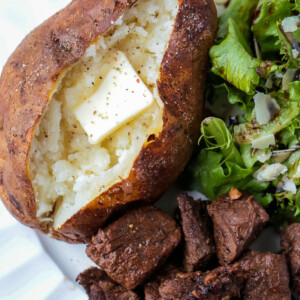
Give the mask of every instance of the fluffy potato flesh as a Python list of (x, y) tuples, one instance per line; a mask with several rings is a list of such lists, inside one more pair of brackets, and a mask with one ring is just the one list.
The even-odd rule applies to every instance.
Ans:
[[(37, 217), (44, 227), (52, 226), (57, 229), (68, 219), (100, 194), (108, 189), (123, 178), (127, 177), (137, 156), (150, 135), (160, 133), (163, 125), (163, 104), (158, 95), (156, 83), (159, 76), (161, 62), (168, 43), (178, 9), (178, 0), (139, 0), (135, 5), (126, 11), (122, 18), (118, 20), (110, 30), (92, 44), (81, 59), (64, 73), (56, 89), (52, 94), (43, 116), (36, 128), (29, 154), (29, 171), (37, 207)], [(123, 51), (136, 71), (152, 93), (155, 99), (154, 104), (136, 118), (123, 126), (99, 143), (95, 145), (90, 144), (86, 134), (73, 114), (72, 107), (95, 92), (109, 71), (111, 61), (115, 58), (117, 51)]]

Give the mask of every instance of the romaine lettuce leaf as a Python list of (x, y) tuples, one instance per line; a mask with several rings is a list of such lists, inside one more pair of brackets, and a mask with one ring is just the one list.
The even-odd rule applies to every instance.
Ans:
[(237, 163), (237, 164), (242, 165), (243, 161), (241, 156), (234, 144), (232, 140), (232, 136), (230, 132), (227, 128), (223, 120), (213, 117), (209, 117), (204, 120), (201, 125), (201, 131), (202, 135), (200, 139), (204, 139), (208, 150), (214, 150), (218, 149), (222, 154), (225, 160), (230, 160)]
[(288, 160), (284, 163), (288, 168), (288, 172), (283, 175), (272, 183), (276, 187), (279, 181), (281, 181), (286, 177), (293, 180), (297, 187), (297, 192), (298, 193), (294, 194), (290, 191), (275, 192), (272, 197), (277, 201), (277, 205), (280, 209), (276, 208), (273, 212), (272, 220), (275, 224), (281, 223), (286, 220), (289, 220), (289, 222), (296, 222), (294, 221), (300, 222), (300, 188), (299, 190), (300, 179), (298, 176), (298, 170), (300, 163), (300, 150), (295, 151), (297, 152), (292, 153)]
[(293, 31), (293, 35), (295, 39), (299, 44), (300, 42), (300, 29), (298, 28), (294, 33)]
[(289, 84), (290, 88), (290, 100), (293, 101), (300, 102), (300, 81), (295, 81)]
[(288, 160), (286, 164), (288, 168), (288, 174), (287, 172), (288, 177), (292, 178), (294, 182), (296, 185), (300, 185), (300, 177), (298, 177), (299, 170), (298, 169), (300, 165), (300, 150), (296, 151), (297, 152), (292, 153)]
[(286, 128), (279, 133), (279, 138), (281, 143), (287, 148), (291, 148), (291, 147), (299, 144), (300, 142), (300, 117), (299, 117), (295, 119), (294, 119), (292, 123)]
[(288, 215), (288, 214), (293, 213), (294, 217), (296, 217), (300, 215), (300, 188), (295, 195), (288, 191), (283, 192), (274, 194), (274, 196), (277, 201), (278, 206), (281, 208), (281, 213)]
[(206, 146), (208, 150), (214, 150), (218, 149), (223, 154), (224, 160), (230, 160), (237, 163), (237, 164), (242, 165), (243, 163), (242, 157), (232, 141), (232, 136), (230, 132), (227, 128), (223, 120), (216, 118), (209, 117), (205, 119), (201, 124), (201, 131), (202, 135), (200, 139), (204, 139)]
[(253, 149), (251, 146), (251, 144), (242, 144), (241, 146), (240, 144), (240, 149), (243, 160), (244, 163), (247, 168), (252, 168), (254, 165), (258, 160), (258, 152), (254, 152), (253, 154)]
[(249, 103), (252, 98), (252, 96), (247, 94), (233, 86), (228, 83), (223, 82), (225, 83), (223, 83), (219, 85), (213, 85), (213, 88), (223, 95), (227, 94), (227, 98), (229, 103), (233, 105), (238, 104), (241, 109), (245, 111), (246, 110)]
[(245, 168), (234, 162), (229, 160), (224, 160), (223, 154), (211, 150), (203, 149), (200, 153), (193, 168), (193, 173), (195, 178), (198, 182), (198, 184), (193, 186), (203, 193), (210, 199), (215, 199), (216, 196), (228, 191), (234, 184), (247, 177), (252, 174), (253, 170)]
[[(205, 142), (206, 148), (201, 151), (196, 160), (191, 163), (190, 167), (196, 180), (196, 184), (192, 186), (213, 200), (218, 195), (219, 195), (228, 191), (232, 186), (237, 185), (252, 174), (255, 170), (246, 168), (244, 164), (241, 156), (232, 139), (232, 136), (225, 123), (220, 119), (211, 117), (206, 119), (202, 123), (201, 128), (202, 136), (200, 140)], [(252, 176), (248, 180), (243, 182), (243, 187), (249, 181), (253, 179)]]
[(234, 187), (239, 190), (243, 191), (247, 191), (259, 199), (254, 198), (258, 201), (264, 198), (266, 189), (269, 187), (270, 183), (268, 182), (260, 182), (258, 181), (250, 175), (245, 178), (237, 181), (235, 182), (231, 182), (223, 185), (217, 188), (218, 195), (225, 194), (229, 192), (232, 187)]
[(277, 29), (278, 41), (277, 39), (276, 45), (279, 45), (280, 53), (283, 57), (283, 59), (288, 61), (286, 65), (289, 67), (287, 68), (295, 68), (299, 67), (299, 58), (296, 57), (296, 59), (294, 56), (292, 44), (290, 42), (282, 31), (280, 25), (279, 21), (277, 24)]
[(266, 193), (268, 194), (264, 193), (258, 193), (254, 191), (253, 193), (252, 191), (253, 196), (254, 196), (256, 201), (260, 203), (262, 206), (267, 208), (273, 201), (274, 199), (272, 195), (273, 194)]
[(259, 84), (260, 76), (256, 73), (256, 68), (260, 67), (262, 63), (260, 60), (252, 57), (251, 50), (245, 39), (241, 33), (237, 25), (233, 19), (229, 18), (228, 20), (229, 30), (228, 28), (229, 33), (225, 40), (218, 45), (213, 46), (210, 51), (210, 56), (213, 65), (212, 72), (226, 80), (237, 88), (251, 95), (255, 93), (255, 87)]
[(219, 18), (219, 28), (217, 36), (217, 41), (223, 40), (228, 34), (228, 23), (229, 17), (235, 21), (244, 37), (248, 42), (250, 39), (250, 29), (252, 20), (256, 6), (257, 6), (258, 0), (249, 0), (245, 1), (237, 0), (231, 0), (229, 5)]
[(278, 21), (282, 20), (286, 17), (293, 15), (293, 11), (294, 5), (291, 1), (287, 0), (260, 0), (258, 4), (257, 12), (258, 12), (256, 19), (255, 19), (252, 27), (252, 31), (254, 35), (260, 46), (264, 59), (270, 60), (270, 56), (272, 57), (273, 54), (279, 53), (280, 49), (280, 44), (277, 43), (278, 39)]
[(293, 101), (289, 101), (286, 107), (282, 107), (278, 114), (276, 118), (272, 120), (268, 123), (264, 125), (260, 125), (252, 122), (241, 124), (234, 127), (234, 141), (240, 144), (246, 144), (250, 143), (255, 139), (259, 138), (259, 137), (271, 134), (275, 134), (279, 132), (290, 125), (293, 121), (300, 113), (300, 108), (298, 103)]
[(300, 0), (295, 0), (295, 5), (294, 10), (300, 12)]

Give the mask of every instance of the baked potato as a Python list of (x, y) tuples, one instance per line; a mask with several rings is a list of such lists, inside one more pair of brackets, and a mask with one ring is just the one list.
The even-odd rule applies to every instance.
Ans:
[[(52, 237), (74, 243), (88, 242), (91, 238), (113, 213), (136, 203), (151, 203), (158, 199), (175, 180), (187, 163), (199, 136), (208, 52), (214, 41), (217, 28), (217, 17), (214, 0), (74, 0), (64, 9), (50, 18), (28, 35), (10, 57), (3, 70), (0, 81), (1, 121), (1, 178), (0, 195), (8, 210), (22, 223), (45, 233), (51, 232)], [(85, 116), (79, 113), (79, 108), (95, 99), (95, 94), (104, 96), (102, 87), (122, 84), (114, 81), (115, 76), (108, 78), (112, 72), (123, 72), (119, 55), (126, 60), (127, 66), (123, 74), (131, 74), (126, 82), (130, 88), (135, 86), (128, 80), (133, 79), (144, 85), (144, 91), (152, 100), (130, 118), (126, 118), (98, 140), (93, 140), (91, 130), (86, 128), (83, 119), (88, 122), (92, 118), (88, 109)], [(111, 116), (103, 116), (95, 110), (93, 115), (110, 120)], [(129, 114), (135, 107), (123, 104)], [(117, 60), (121, 64), (113, 65)]]

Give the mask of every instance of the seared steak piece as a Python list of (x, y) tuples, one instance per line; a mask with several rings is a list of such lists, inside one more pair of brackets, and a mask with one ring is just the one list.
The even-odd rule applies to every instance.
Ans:
[(281, 246), (284, 254), (287, 256), (289, 263), (293, 279), (293, 292), (296, 299), (300, 299), (300, 223), (294, 223), (287, 227), (285, 231), (281, 234)]
[(88, 245), (86, 251), (87, 255), (97, 264), (116, 282), (130, 290), (135, 288), (142, 283), (153, 274), (156, 269), (161, 265), (172, 252), (181, 240), (181, 232), (175, 221), (167, 214), (153, 207), (149, 206), (131, 211), (109, 225), (104, 229), (100, 229), (94, 238), (92, 244)]
[(207, 211), (207, 205), (206, 201), (200, 201), (202, 200), (195, 201), (186, 194), (179, 194), (177, 198), (179, 208), (184, 239), (185, 254), (184, 255), (184, 264), (186, 272), (190, 272), (201, 269), (206, 266), (211, 258), (215, 253), (215, 248), (213, 238), (213, 234), (212, 223)]
[(95, 267), (92, 267), (79, 274), (76, 280), (79, 284), (83, 286), (86, 291), (88, 295), (90, 300), (136, 300), (140, 299), (137, 294), (131, 291), (126, 290), (125, 288), (114, 282), (107, 276), (105, 272)]
[(233, 265), (222, 267), (203, 273), (199, 271), (192, 273), (182, 274), (178, 274), (175, 278), (164, 281), (159, 288), (159, 292), (162, 300), (186, 300), (190, 299), (193, 300), (200, 299), (207, 300), (230, 299), (236, 297), (240, 297), (240, 293), (244, 283), (245, 279), (239, 264), (235, 263)]
[(180, 271), (175, 265), (171, 264), (166, 264), (168, 265), (163, 266), (156, 276), (153, 276), (150, 281), (148, 281), (145, 285), (144, 283), (144, 288), (145, 300), (161, 300), (161, 298), (159, 292), (159, 287), (164, 280), (175, 278)]
[(266, 252), (261, 252), (253, 250), (249, 250), (241, 259), (238, 263), (240, 263), (242, 268), (247, 276), (248, 277), (245, 288), (243, 292), (243, 299), (248, 300), (289, 300), (291, 297), (289, 286), (289, 276), (285, 256), (280, 254), (274, 254)]
[(221, 265), (226, 265), (231, 263), (241, 255), (243, 251), (247, 249), (250, 244), (255, 240), (269, 220), (269, 216), (261, 205), (254, 200), (253, 196), (242, 195), (238, 190), (232, 189), (228, 194), (218, 197), (212, 204), (208, 206), (208, 211), (213, 220), (214, 230), (214, 237), (216, 245), (218, 258)]

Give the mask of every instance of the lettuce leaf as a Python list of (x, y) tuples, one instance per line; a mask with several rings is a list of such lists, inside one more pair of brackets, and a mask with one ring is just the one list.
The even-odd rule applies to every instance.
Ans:
[(251, 24), (254, 12), (258, 2), (258, 0), (250, 0), (246, 1), (236, 0), (231, 0), (229, 5), (225, 11), (221, 15), (219, 18), (219, 29), (217, 35), (217, 41), (223, 40), (228, 34), (228, 22), (229, 18), (233, 19), (238, 25), (239, 29), (247, 41), (249, 41), (251, 32), (250, 31)]
[(255, 139), (259, 138), (259, 137), (271, 134), (275, 134), (279, 132), (290, 125), (293, 121), (300, 113), (300, 108), (297, 102), (289, 101), (286, 107), (282, 107), (278, 114), (276, 118), (272, 120), (268, 123), (264, 125), (260, 125), (252, 122), (241, 124), (234, 127), (234, 140), (239, 144), (246, 144), (250, 143)]
[(292, 123), (286, 128), (282, 130), (279, 134), (279, 139), (282, 144), (287, 148), (291, 148), (291, 147), (299, 144), (300, 140), (300, 117), (294, 119)]
[[(288, 160), (284, 163), (288, 168), (288, 172), (279, 179), (282, 180), (287, 177), (293, 180), (297, 187), (297, 193), (293, 194), (289, 191), (276, 192), (272, 195), (274, 199), (277, 206), (272, 213), (273, 214), (272, 219), (273, 223), (276, 225), (288, 220), (290, 222), (300, 222), (300, 191), (299, 187), (300, 181), (300, 177), (294, 175), (299, 172), (298, 170), (300, 163), (300, 150), (292, 153)], [(277, 185), (278, 178), (275, 182)]]
[(240, 144), (240, 149), (243, 160), (244, 163), (247, 168), (252, 168), (254, 165), (258, 160), (258, 152), (253, 153), (253, 148), (252, 150), (251, 144), (242, 144), (241, 146)]
[(266, 182), (260, 182), (253, 178), (251, 174), (245, 178), (237, 181), (235, 182), (231, 182), (223, 185), (218, 188), (217, 189), (217, 195), (220, 195), (228, 193), (232, 187), (233, 187), (241, 191), (246, 191), (255, 197), (256, 201), (260, 202), (263, 206), (267, 207), (274, 198), (271, 195), (272, 199), (271, 201), (270, 196), (266, 197), (268, 200), (265, 199), (266, 194), (266, 189), (269, 187), (270, 183)]
[(293, 101), (300, 102), (300, 81), (295, 81), (289, 84), (290, 88), (290, 92), (289, 90), (290, 96), (290, 100)]
[(218, 90), (218, 93), (223, 95), (227, 94), (227, 98), (229, 103), (233, 105), (238, 104), (241, 109), (245, 111), (246, 110), (249, 103), (252, 98), (252, 96), (247, 94), (233, 86), (228, 83), (223, 82), (225, 83), (223, 83), (219, 85), (213, 85), (213, 89)]
[(262, 63), (260, 60), (252, 57), (252, 53), (250, 48), (234, 20), (229, 17), (228, 22), (229, 27), (228, 29), (229, 33), (225, 40), (218, 45), (213, 46), (210, 51), (210, 56), (213, 65), (212, 70), (213, 73), (221, 77), (239, 89), (250, 95), (253, 95), (255, 91), (255, 87), (259, 84), (260, 77), (256, 71), (256, 68), (260, 67)]
[[(232, 136), (225, 123), (220, 119), (211, 117), (206, 119), (202, 122), (201, 129), (202, 136), (199, 141), (205, 141), (206, 149), (202, 150), (196, 159), (190, 164), (195, 180), (193, 187), (194, 188), (203, 193), (211, 199), (213, 199), (218, 195), (228, 192), (232, 186), (238, 186), (242, 182), (244, 187), (247, 182), (253, 179), (251, 175), (255, 169), (245, 167), (241, 156), (232, 139)], [(246, 182), (242, 181), (247, 178)]]
[(200, 153), (193, 168), (193, 173), (195, 178), (198, 182), (198, 184), (194, 186), (198, 191), (204, 193), (207, 197), (214, 200), (216, 196), (228, 191), (236, 183), (252, 174), (253, 170), (245, 168), (241, 166), (235, 162), (228, 160), (224, 160), (224, 156), (220, 153), (211, 150), (203, 149)]
[(293, 15), (294, 4), (287, 0), (259, 0), (257, 12), (259, 12), (254, 22), (252, 27), (252, 31), (254, 35), (260, 46), (264, 60), (265, 59), (271, 60), (269, 58), (279, 53), (281, 46), (277, 42), (279, 38), (278, 33), (278, 21), (282, 20), (286, 17)]
[(204, 139), (208, 150), (213, 150), (218, 149), (223, 154), (224, 160), (230, 160), (242, 166), (243, 162), (242, 157), (234, 144), (232, 140), (232, 136), (230, 132), (227, 128), (223, 120), (213, 117), (209, 117), (204, 120), (201, 125), (201, 131), (202, 135), (200, 139)]
[(300, 177), (296, 176), (295, 174), (299, 172), (298, 169), (300, 165), (300, 150), (296, 151), (297, 152), (292, 153), (288, 160), (286, 164), (288, 168), (288, 173), (287, 175), (291, 178), (293, 178), (293, 180), (296, 185), (300, 185)]
[(295, 5), (294, 10), (300, 12), (300, 0), (295, 0)]
[(288, 40), (286, 36), (282, 31), (280, 25), (279, 21), (277, 24), (277, 28), (278, 40), (276, 43), (276, 45), (280, 45), (280, 53), (283, 57), (284, 60), (288, 60), (287, 64), (288, 68), (298, 68), (299, 66), (299, 58), (294, 58), (293, 49), (293, 47), (289, 40)]
[[(294, 217), (296, 217), (300, 215), (300, 188), (295, 195), (288, 191), (283, 192), (274, 194), (274, 198), (277, 200), (277, 204), (281, 209), (280, 214), (288, 215), (292, 213)], [(294, 220), (295, 218), (290, 217), (290, 219)]]
[(295, 39), (299, 44), (300, 40), (300, 29), (298, 28), (294, 33), (293, 31), (293, 35)]
[(267, 208), (273, 201), (274, 199), (272, 194), (266, 193), (268, 194), (264, 193), (260, 193), (254, 192), (252, 193), (255, 198), (256, 201), (259, 202), (262, 206)]

